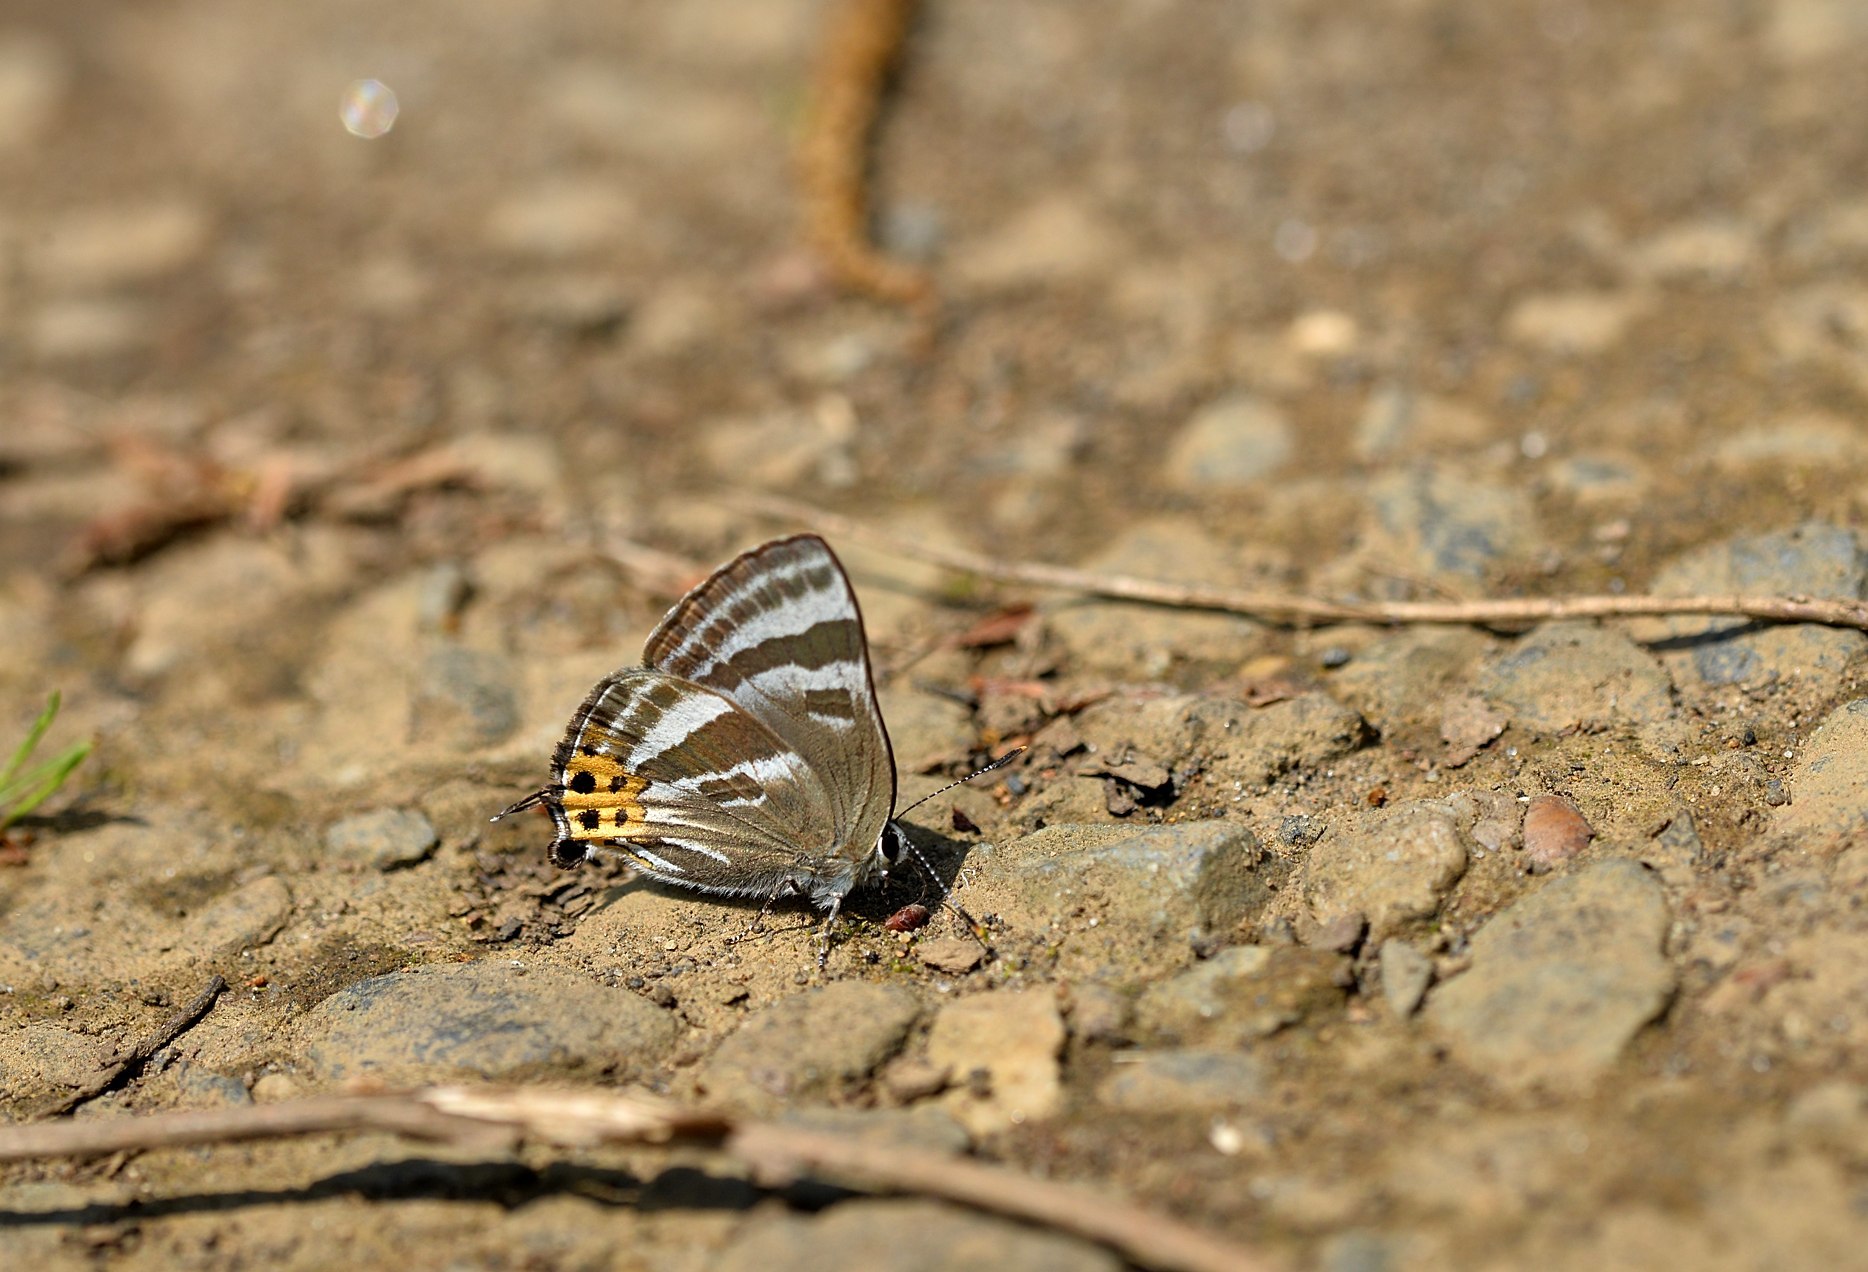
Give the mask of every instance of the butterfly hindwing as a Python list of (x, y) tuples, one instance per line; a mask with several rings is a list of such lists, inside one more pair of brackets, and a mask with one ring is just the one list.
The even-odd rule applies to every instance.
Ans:
[(601, 681), (577, 716), (554, 758), (554, 784), (546, 801), (559, 830), (552, 855), (563, 863), (581, 858), (592, 845), (617, 849), (650, 875), (710, 891), (754, 894), (774, 890), (811, 848), (813, 813), (827, 802), (819, 780), (793, 751), (755, 718), (718, 693), (647, 668), (631, 668)]
[(762, 721), (822, 776), (839, 845), (848, 852), (868, 853), (893, 810), (895, 783), (893, 758), (876, 700), (861, 613), (846, 574), (826, 544), (816, 536), (802, 535), (769, 543), (726, 564), (679, 602), (648, 639), (644, 657), (649, 666), (719, 692)]

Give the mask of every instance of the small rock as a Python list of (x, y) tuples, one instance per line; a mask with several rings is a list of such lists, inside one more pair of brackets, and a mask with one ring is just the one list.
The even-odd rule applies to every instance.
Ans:
[(1299, 942), (1311, 948), (1336, 953), (1351, 953), (1360, 945), (1368, 927), (1367, 919), (1361, 913), (1351, 912), (1331, 916), (1311, 924), (1299, 925)]
[(1369, 537), (1380, 543), (1383, 554), (1399, 554), (1412, 566), (1430, 574), (1447, 574), (1462, 580), (1482, 580), (1499, 561), (1528, 556), (1541, 540), (1532, 512), (1533, 501), (1523, 493), (1492, 481), (1463, 477), (1437, 467), (1426, 467), (1379, 477), (1370, 486), (1370, 503), (1375, 523)]
[(1184, 425), (1169, 446), (1164, 462), (1164, 475), (1171, 484), (1187, 491), (1211, 491), (1245, 487), (1275, 472), (1289, 461), (1295, 446), (1293, 425), (1281, 410), (1258, 396), (1244, 393), (1225, 396), (1201, 409)]
[(1062, 1101), (1060, 1058), (1066, 1030), (1050, 990), (1024, 991), (997, 991), (947, 1003), (933, 1023), (927, 1043), (927, 1060), (965, 1078), (969, 1086), (947, 1093), (946, 1106), (973, 1135), (985, 1135), (1051, 1117)]
[(1104, 1104), (1127, 1112), (1148, 1113), (1216, 1112), (1252, 1104), (1263, 1098), (1266, 1084), (1265, 1062), (1254, 1056), (1234, 1050), (1178, 1048), (1124, 1052), (1110, 1075), (1097, 1088), (1097, 1099)]
[(1477, 756), (1480, 750), (1501, 735), (1509, 723), (1509, 716), (1493, 707), (1477, 694), (1458, 694), (1444, 703), (1439, 732), (1447, 748), (1443, 761), (1450, 768), (1461, 767)]
[(1588, 354), (1604, 352), (1620, 342), (1628, 326), (1648, 309), (1651, 300), (1643, 291), (1617, 292), (1566, 292), (1529, 296), (1515, 304), (1506, 319), (1506, 332), (1513, 341), (1536, 349), (1559, 354)]
[(915, 953), (922, 963), (935, 970), (951, 974), (963, 974), (977, 968), (984, 959), (984, 950), (978, 942), (959, 938), (939, 938), (920, 942), (915, 949)]
[(1427, 1017), (1460, 1060), (1509, 1089), (1586, 1089), (1613, 1064), (1635, 1033), (1663, 1010), (1674, 989), (1674, 973), (1661, 948), (1671, 918), (1659, 885), (1649, 872), (1630, 860), (1609, 860), (1557, 879), (1495, 916), (1471, 938), (1471, 968), (1438, 989), (1428, 1003)]
[(899, 1049), (920, 1012), (913, 995), (904, 988), (853, 982), (839, 982), (787, 998), (754, 1014), (716, 1048), (699, 1070), (697, 1082), (710, 1099), (753, 1112), (769, 1111), (801, 1101), (840, 1097), (865, 1079)]
[(385, 871), (413, 865), (427, 858), (439, 842), (436, 832), (423, 813), (410, 809), (383, 809), (346, 818), (332, 824), (324, 833), (324, 848), (334, 862)]
[(277, 1072), (263, 1074), (254, 1081), (249, 1094), (255, 1103), (278, 1103), (299, 1098), (304, 1093), (301, 1084), (289, 1074)]
[(1631, 730), (1644, 750), (1659, 759), (1677, 759), (1686, 735), (1674, 698), (1671, 678), (1653, 656), (1619, 632), (1585, 623), (1563, 622), (1539, 626), (1480, 673), (1478, 687), (1483, 696), (1509, 713), (1517, 726), (1546, 735)]
[(411, 731), (428, 746), (455, 746), (467, 750), (481, 749), (505, 740), (517, 730), (521, 719), (514, 671), (509, 660), (500, 654), (448, 644), (432, 649), (423, 660), (411, 700)]
[(871, 1268), (899, 1272), (975, 1272), (982, 1268), (1015, 1268), (1022, 1272), (1121, 1272), (1122, 1260), (1091, 1243), (938, 1202), (918, 1200), (857, 1200), (841, 1203), (810, 1217), (780, 1211), (754, 1215), (707, 1264), (719, 1272), (821, 1272), (828, 1268)]
[(902, 1103), (909, 1103), (940, 1093), (950, 1084), (952, 1072), (950, 1067), (937, 1065), (919, 1057), (903, 1056), (889, 1063), (883, 1071), (881, 1077), (883, 1088), (892, 1098)]
[(189, 917), (175, 937), (175, 948), (182, 960), (192, 964), (211, 951), (236, 951), (262, 947), (281, 931), (292, 915), (293, 901), (291, 891), (282, 879), (270, 875), (251, 880), (229, 891)]
[(1781, 801), (1772, 826), (1777, 834), (1819, 851), (1832, 852), (1854, 841), (1868, 825), (1868, 698), (1859, 698), (1837, 708), (1822, 720), (1803, 742), (1788, 784), (1794, 801)]
[(1429, 957), (1405, 941), (1392, 938), (1382, 944), (1378, 955), (1384, 1000), (1392, 1013), (1399, 1019), (1406, 1019), (1416, 1011), (1433, 979), (1433, 963)]
[(1587, 848), (1596, 833), (1573, 803), (1562, 796), (1539, 795), (1531, 798), (1525, 812), (1522, 833), (1523, 850), (1532, 873), (1543, 873), (1575, 857)]
[(306, 1056), (315, 1072), (329, 1082), (368, 1077), (386, 1082), (431, 1082), (466, 1077), (508, 1080), (545, 1073), (611, 1071), (638, 1075), (652, 1068), (672, 1044), (676, 1027), (670, 1016), (627, 990), (607, 988), (582, 977), (544, 969), (516, 967), (501, 959), (373, 976), (325, 998), (305, 1016)]
[(1298, 947), (1243, 946), (1230, 948), (1168, 980), (1151, 985), (1136, 1003), (1137, 1025), (1159, 1042), (1239, 1049), (1317, 1014), (1337, 1011), (1351, 982), (1348, 960), (1339, 954)]
[(1355, 824), (1337, 833), (1328, 834), (1310, 851), (1304, 892), (1314, 914), (1366, 914), (1371, 938), (1382, 941), (1407, 924), (1436, 915), (1446, 894), (1465, 873), (1473, 844), (1457, 810), (1440, 801), (1414, 801), (1362, 816)]
[(1481, 633), (1463, 628), (1421, 627), (1380, 636), (1332, 671), (1327, 680), (1329, 690), (1364, 716), (1383, 735), (1415, 727), (1418, 720), (1451, 710), (1447, 700), (1493, 643)]
[(1279, 862), (1264, 850), (1246, 826), (1214, 820), (1141, 829), (1103, 826), (1054, 826), (1018, 840), (1002, 849), (1008, 865), (999, 884), (1011, 894), (1001, 909), (1008, 919), (1035, 930), (1062, 911), (1095, 919), (1094, 929), (1078, 918), (1069, 924), (1073, 943), (1100, 947), (1127, 959), (1152, 952), (1183, 960), (1190, 942), (1206, 934), (1228, 934), (1257, 913), (1270, 897)]

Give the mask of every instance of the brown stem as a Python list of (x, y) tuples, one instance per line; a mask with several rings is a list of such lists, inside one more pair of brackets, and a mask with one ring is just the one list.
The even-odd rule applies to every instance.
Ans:
[(185, 1007), (162, 1026), (107, 1062), (89, 1079), (74, 1092), (33, 1112), (39, 1116), (61, 1114), (112, 1088), (145, 1063), (159, 1050), (172, 1042), (206, 1015), (228, 984), (218, 973)]

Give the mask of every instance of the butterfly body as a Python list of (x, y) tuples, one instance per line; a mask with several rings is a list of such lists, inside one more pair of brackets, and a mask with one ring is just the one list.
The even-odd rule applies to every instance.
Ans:
[(774, 900), (794, 894), (835, 915), (847, 893), (882, 876), (909, 848), (892, 816), (896, 791), (892, 752), (877, 703), (860, 610), (841, 564), (821, 538), (804, 535), (767, 543), (727, 563), (684, 597), (650, 635), (641, 666), (625, 668), (599, 681), (574, 717), (552, 760), (552, 784), (520, 804), (543, 803), (555, 823), (551, 859), (567, 866), (604, 853), (615, 853), (651, 878), (705, 892)]

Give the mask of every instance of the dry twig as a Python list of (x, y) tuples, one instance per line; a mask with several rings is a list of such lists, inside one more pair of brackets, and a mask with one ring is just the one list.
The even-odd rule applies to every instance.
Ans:
[(110, 1089), (129, 1076), (159, 1050), (172, 1042), (206, 1015), (228, 984), (217, 973), (201, 992), (166, 1023), (105, 1064), (76, 1091), (35, 1112), (41, 1115), (61, 1114)]
[(1274, 1265), (1252, 1251), (1114, 1198), (979, 1163), (779, 1124), (744, 1121), (675, 1107), (643, 1096), (615, 1092), (509, 1088), (434, 1087), (409, 1092), (338, 1095), (289, 1102), (83, 1121), (64, 1121), (0, 1127), (0, 1162), (59, 1156), (80, 1156), (322, 1133), (382, 1131), (484, 1151), (509, 1149), (523, 1138), (568, 1148), (615, 1144), (698, 1143), (719, 1148), (770, 1183), (807, 1175), (863, 1190), (935, 1197), (1068, 1232), (1110, 1247), (1138, 1266), (1170, 1272), (1268, 1272)]
[(1595, 595), (1392, 602), (1374, 601), (1338, 602), (1283, 593), (1178, 583), (1029, 562), (1007, 561), (893, 534), (828, 511), (778, 496), (742, 492), (734, 494), (734, 505), (803, 524), (822, 533), (866, 542), (906, 556), (993, 580), (1172, 607), (1222, 611), (1290, 625), (1322, 625), (1350, 622), (1391, 625), (1438, 624), (1520, 627), (1550, 620), (1705, 615), (1735, 616), (1759, 621), (1809, 623), (1868, 630), (1868, 601), (1787, 596), (1706, 595), (1681, 596)]
[(811, 106), (797, 152), (799, 180), (804, 196), (807, 237), (838, 283), (887, 301), (912, 304), (926, 301), (932, 294), (931, 279), (922, 271), (880, 254), (868, 239), (866, 183), (869, 141), (889, 74), (903, 46), (916, 0), (838, 0), (827, 18), (822, 48), (814, 75)]

